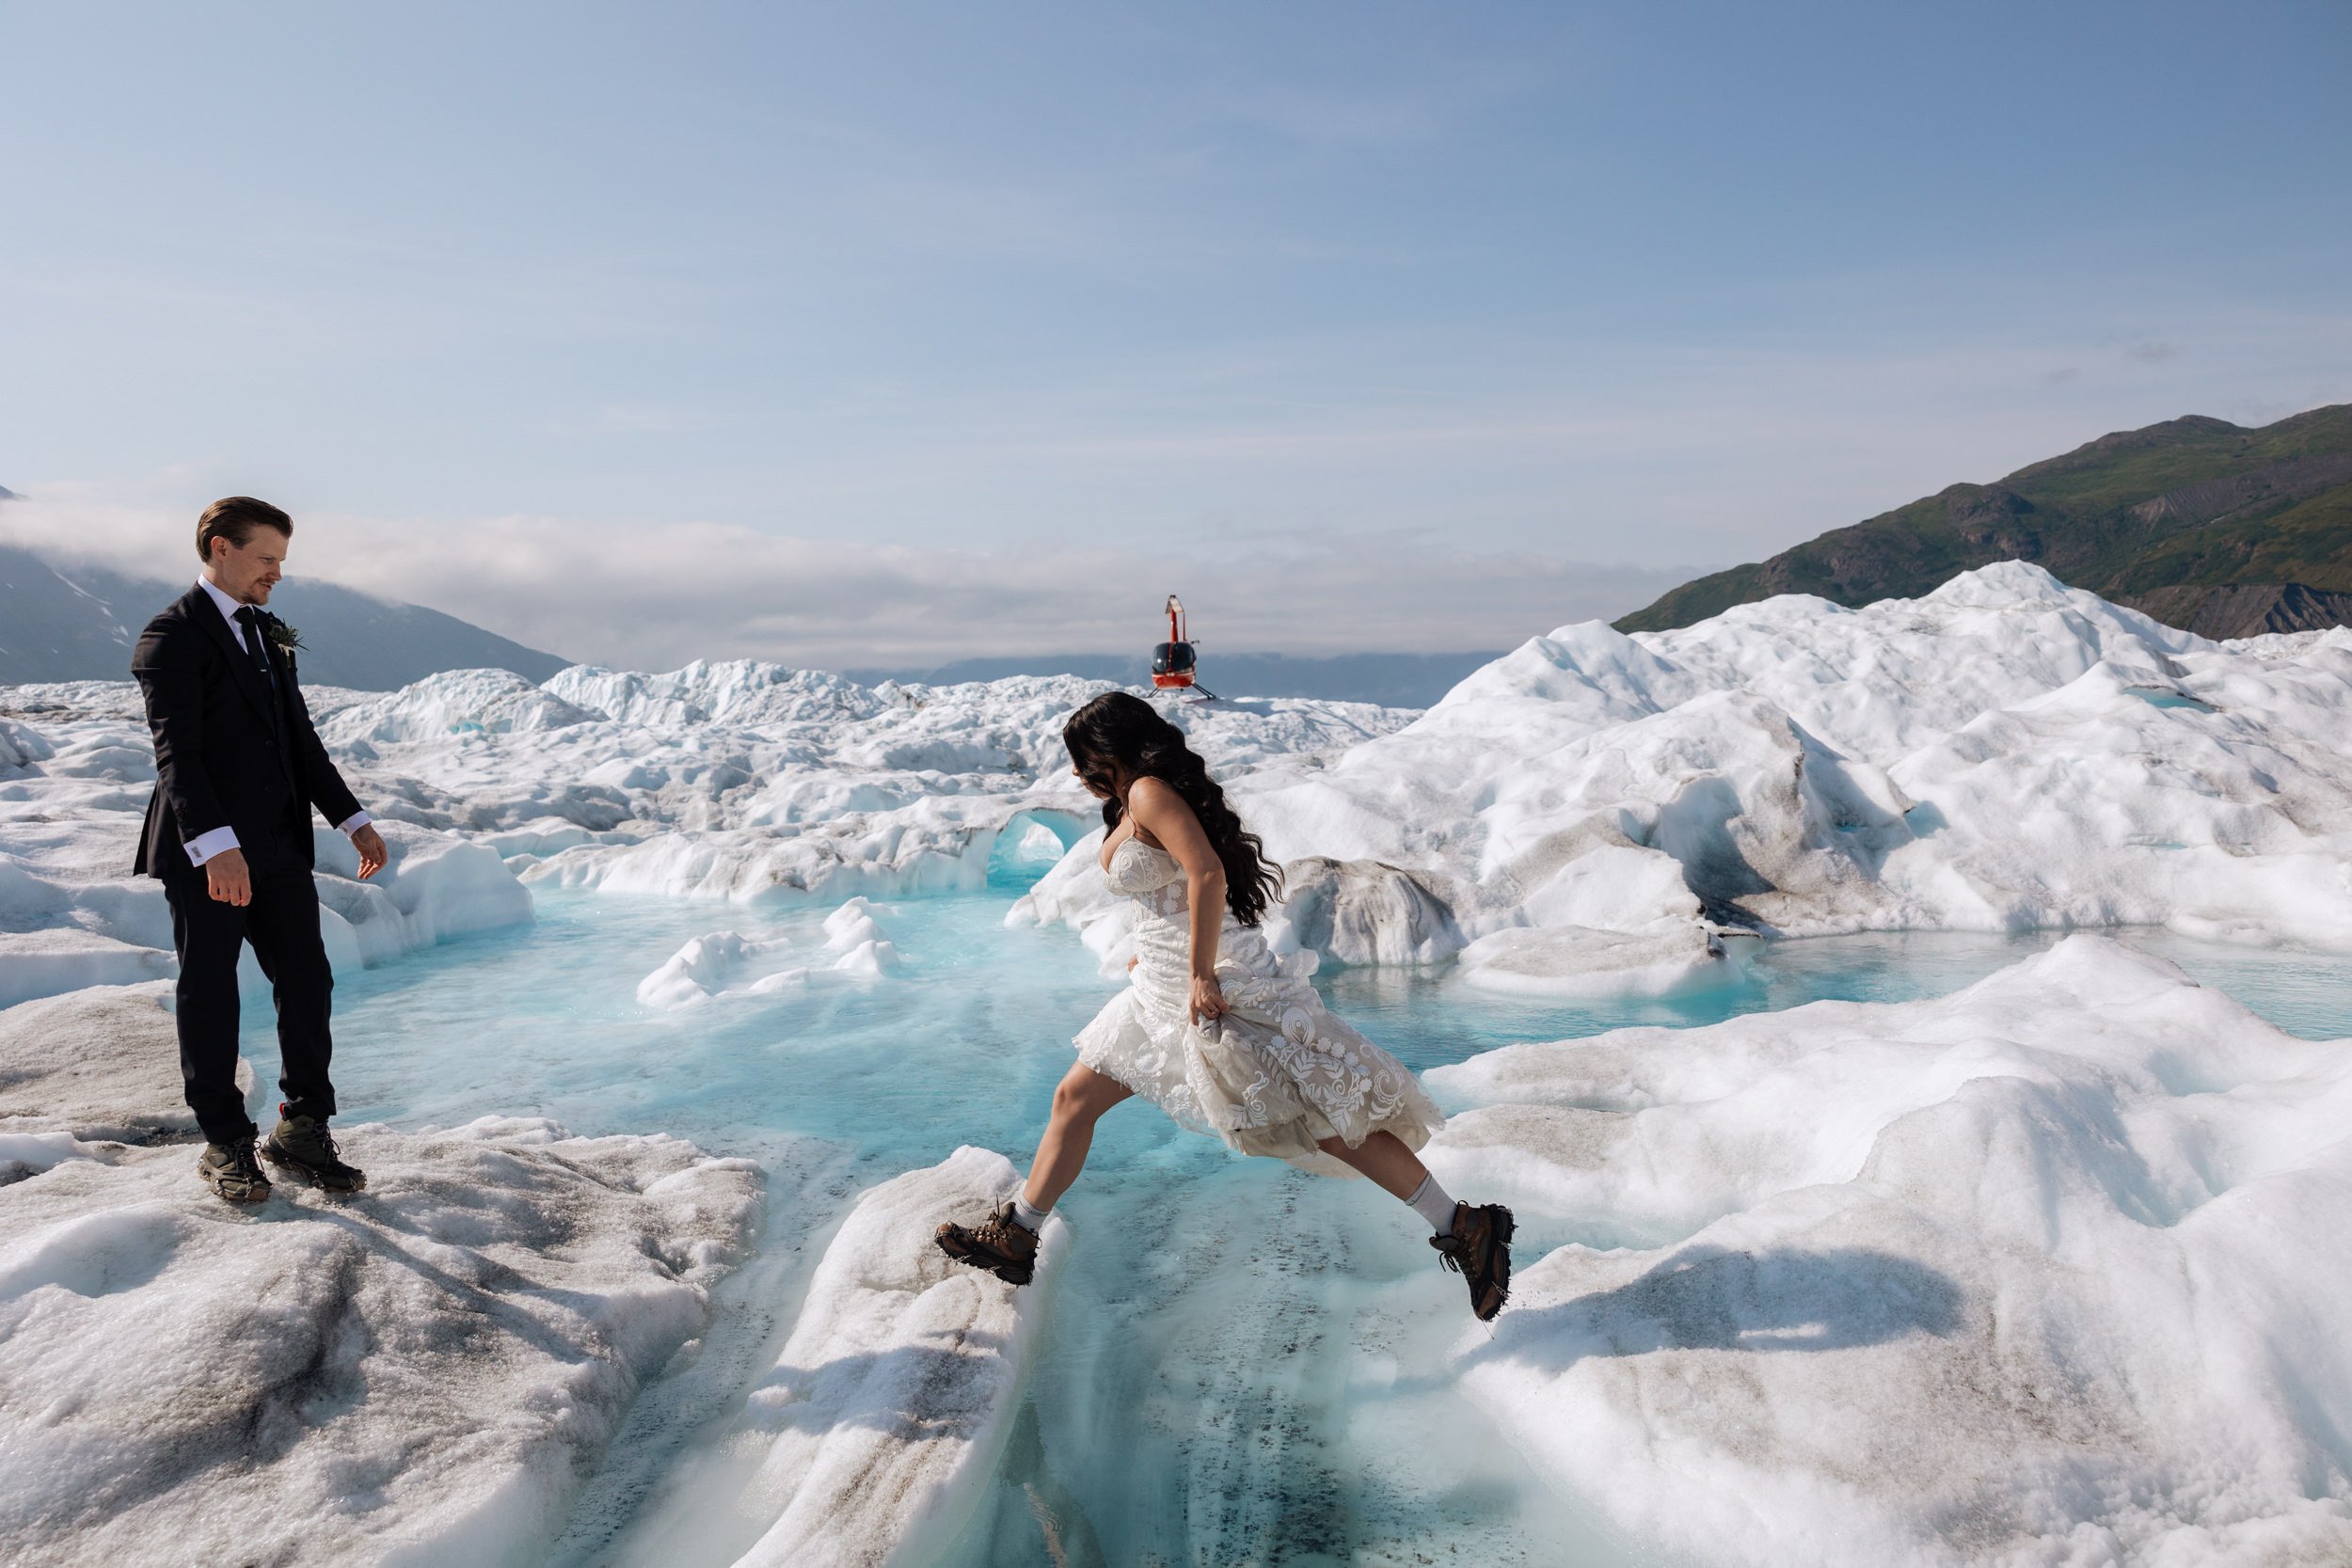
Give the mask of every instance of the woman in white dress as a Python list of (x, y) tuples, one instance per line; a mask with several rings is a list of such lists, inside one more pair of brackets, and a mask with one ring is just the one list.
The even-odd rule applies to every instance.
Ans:
[(1184, 1126), (1215, 1134), (1244, 1154), (1275, 1156), (1316, 1174), (1367, 1177), (1426, 1218), (1442, 1261), (1466, 1276), (1475, 1316), (1491, 1320), (1507, 1299), (1513, 1219), (1506, 1207), (1454, 1202), (1415, 1154), (1444, 1118), (1409, 1069), (1325, 1008), (1309, 980), (1270, 953), (1257, 927), (1281, 883), (1180, 730), (1139, 697), (1111, 691), (1079, 708), (1063, 732), (1076, 775), (1104, 802), (1102, 863), (1111, 888), (1139, 905), (1131, 983), (1075, 1038), (1078, 1059), (1054, 1092), (1051, 1114), (1022, 1193), (975, 1226), (941, 1225), (938, 1243), (952, 1256), (1023, 1285), (1032, 1277), (1039, 1227), (1082, 1170), (1097, 1119), (1113, 1106), (1140, 1093)]

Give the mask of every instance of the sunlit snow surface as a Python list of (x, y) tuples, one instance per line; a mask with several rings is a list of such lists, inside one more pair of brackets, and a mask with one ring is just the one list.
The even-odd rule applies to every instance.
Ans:
[[(218, 1234), (245, 1250), (107, 1242), (223, 1223), (192, 1181), (152, 1002), (172, 964), (161, 894), (125, 872), (153, 768), (126, 684), (0, 690), (0, 1004), (13, 1058), (0, 1086), (0, 1464), (31, 1560), (176, 1560), (262, 1498), (329, 1497), (357, 1452), (377, 1467), (472, 1403), (558, 1417), (492, 1425), (469, 1462), (367, 1485), (251, 1544), (292, 1562), (521, 1553), (554, 1528), (553, 1563), (1757, 1562), (2250, 1563), (2352, 1560), (2346, 956), (2352, 949), (2352, 632), (2207, 644), (2010, 563), (1860, 611), (1788, 597), (1654, 637), (1565, 626), (1479, 672), (1426, 715), (1309, 701), (1171, 706), (1292, 879), (1269, 938), (1323, 954), (1328, 1001), (1430, 1079), (1454, 1117), (1428, 1156), (1451, 1187), (1520, 1211), (1518, 1298), (1492, 1330), (1473, 1325), (1406, 1211), (1371, 1189), (1240, 1160), (1133, 1105), (1106, 1119), (1044, 1283), (1025, 1293), (946, 1266), (921, 1243), (933, 1207), (971, 1212), (1028, 1154), (1072, 1035), (1119, 983), (1125, 927), (1091, 858), (1092, 805), (1065, 773), (1059, 722), (1100, 686), (1066, 678), (881, 689), (765, 665), (439, 675), (400, 693), (311, 692), (329, 744), (393, 842), (392, 870), (363, 887), (339, 835), (320, 832), (345, 1119), (392, 1197), (342, 1227), (312, 1197)], [(161, 1395), (120, 1325), (168, 1325), (171, 1377), (257, 1348), (215, 1273), (350, 1258), (354, 1291), (320, 1297), (325, 1363), (363, 1397), (225, 1418), (278, 1435), (208, 1512), (192, 1468), (103, 1519), (71, 1523), (77, 1484), (133, 1485)], [(515, 1291), (539, 1338), (472, 1375), (436, 1358), (477, 1276)], [(533, 1183), (588, 1157), (605, 1163), (559, 1224), (538, 1225)], [(765, 1234), (738, 1268), (748, 1170), (647, 1133), (755, 1161), (767, 1178)], [(403, 1272), (420, 1235), (447, 1253), (439, 1276)]]

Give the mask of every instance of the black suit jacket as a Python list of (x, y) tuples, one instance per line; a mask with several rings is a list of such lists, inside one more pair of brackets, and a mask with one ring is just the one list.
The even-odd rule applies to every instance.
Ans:
[(133, 871), (167, 879), (202, 879), (203, 872), (189, 863), (184, 844), (221, 826), (233, 827), (250, 869), (255, 873), (311, 868), (316, 861), (308, 811), (313, 805), (337, 825), (361, 809), (325, 752), (288, 661), (262, 639), (277, 679), (275, 693), (205, 590), (197, 586), (151, 622), (136, 644), (131, 668), (142, 689), (153, 738), (158, 775)]

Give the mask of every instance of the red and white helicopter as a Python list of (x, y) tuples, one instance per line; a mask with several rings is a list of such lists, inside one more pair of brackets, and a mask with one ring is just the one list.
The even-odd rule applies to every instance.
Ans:
[(1151, 667), (1154, 689), (1196, 691), (1195, 701), (1217, 701), (1216, 694), (1198, 685), (1196, 650), (1188, 638), (1185, 612), (1177, 595), (1170, 594), (1165, 605), (1169, 626), (1168, 641), (1154, 647)]

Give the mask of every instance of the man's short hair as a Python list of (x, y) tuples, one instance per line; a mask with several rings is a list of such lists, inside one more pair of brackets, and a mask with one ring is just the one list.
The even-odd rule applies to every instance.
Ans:
[(233, 547), (244, 548), (256, 527), (268, 527), (290, 538), (294, 527), (290, 516), (281, 509), (251, 497), (234, 496), (214, 501), (200, 516), (195, 543), (200, 561), (211, 563), (211, 544), (216, 537), (228, 540)]

